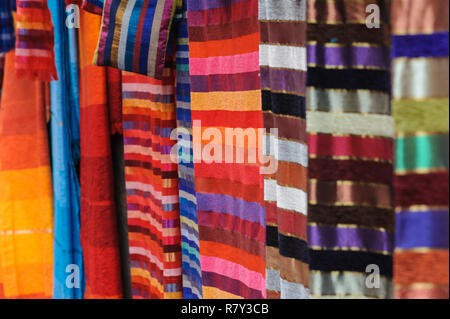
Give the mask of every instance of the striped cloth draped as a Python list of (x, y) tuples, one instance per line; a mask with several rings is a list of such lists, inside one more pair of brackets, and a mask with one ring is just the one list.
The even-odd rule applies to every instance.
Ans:
[(0, 4), (0, 53), (4, 52), (8, 52), (15, 47), (15, 34), (14, 27), (13, 10), (15, 10), (15, 6), (16, 4), (15, 0), (3, 0)]
[(192, 120), (190, 104), (191, 100), (190, 94), (189, 49), (187, 18), (187, 3), (183, 0), (183, 8), (177, 10), (174, 20), (174, 29), (176, 60), (176, 85), (177, 125), (178, 167), (178, 176), (180, 211), (180, 222), (182, 246), (183, 299), (199, 299), (203, 297), (202, 288), (198, 231), (197, 202), (194, 179), (195, 177), (194, 171), (192, 127)]
[(14, 51), (7, 54), (2, 98), (0, 105), (0, 298), (52, 298), (53, 238), (53, 223), (52, 186), (50, 160), (46, 121), (46, 97), (44, 84), (36, 80), (18, 79), (15, 73), (14, 60)]
[(366, 7), (374, 2), (370, 0), (353, 1), (349, 0), (335, 1), (310, 0), (308, 4), (308, 43), (307, 120), (309, 159), (309, 182), (308, 243), (310, 247), (310, 284), (312, 297), (392, 298), (392, 257), (394, 241), (394, 216), (392, 192), (393, 167), (392, 169), (394, 124), (390, 112), (390, 77), (388, 1), (376, 1), (380, 14), (380, 28), (367, 28), (366, 23)]
[[(259, 16), (261, 28), (260, 58), (262, 91), (262, 104), (264, 112), (264, 126), (266, 130), (266, 155), (272, 154), (273, 160), (277, 162), (277, 170), (265, 176), (264, 193), (266, 204), (266, 245), (266, 277), (268, 298), (309, 298), (309, 287), (308, 247), (306, 241), (307, 187), (307, 165), (308, 155), (307, 150), (305, 97), (306, 85), (306, 0), (283, 0), (259, 0)], [(271, 133), (270, 129), (276, 129), (275, 134)]]
[(80, 115), (81, 149), (80, 172), (81, 196), (81, 241), (83, 252), (86, 277), (86, 287), (84, 298), (121, 298), (122, 294), (118, 234), (115, 199), (114, 194), (114, 180), (110, 134), (111, 132), (108, 105), (107, 69), (94, 66), (91, 61), (97, 42), (101, 21), (101, 17), (81, 12), (79, 33), (80, 57)]
[(103, 18), (98, 47), (94, 59), (94, 64), (100, 66), (110, 66), (123, 70), (146, 75), (158, 79), (162, 79), (162, 72), (165, 61), (165, 57), (169, 34), (175, 8), (174, 0), (106, 0), (104, 7)]
[[(191, 84), (191, 111), (193, 126), (193, 137), (195, 181), (203, 294), (203, 298), (266, 298), (265, 265), (265, 213), (263, 205), (263, 177), (260, 173), (261, 165), (257, 159), (252, 159), (252, 155), (262, 155), (263, 126), (258, 56), (259, 41), (258, 0), (222, 0), (208, 1), (188, 0), (189, 64)], [(234, 138), (233, 134), (240, 130), (249, 137)], [(225, 162), (225, 157), (230, 155), (237, 160), (232, 161)], [(244, 157), (239, 160), (238, 153)]]
[(168, 64), (164, 71), (162, 80), (125, 72), (122, 77), (124, 146), (125, 170), (128, 216), (129, 247), (133, 298), (167, 299), (182, 298), (181, 249), (180, 220), (177, 173), (177, 163), (171, 159), (171, 150), (177, 141), (170, 139), (172, 130), (176, 128), (176, 119), (174, 73), (172, 62), (168, 59)]
[(55, 65), (54, 40), (54, 31), (52, 23), (52, 18), (47, 4), (47, 0), (17, 0), (16, 47), (16, 71), (20, 77), (25, 77), (33, 79), (38, 79), (47, 82), (57, 79), (57, 73)]
[(449, 2), (445, 0), (432, 0), (428, 1), (414, 0), (399, 0), (392, 3), (393, 105), (393, 112), (396, 123), (395, 172), (396, 218), (396, 246), (394, 262), (395, 297), (400, 298), (449, 298), (449, 197), (449, 13)]
[[(77, 39), (73, 29), (66, 28), (65, 22), (66, 18), (65, 5), (63, 1), (57, 0), (49, 0), (48, 2), (54, 26), (55, 42), (55, 62), (58, 70), (59, 80), (50, 83), (51, 94), (50, 98), (51, 114), (51, 119), (50, 123), (54, 201), (54, 261), (53, 298), (58, 299), (79, 299), (83, 297), (84, 291), (84, 277), (83, 260), (80, 241), (80, 187), (76, 169), (79, 163), (80, 156), (79, 141), (79, 120), (78, 63), (78, 56)], [(72, 275), (70, 285), (67, 284), (68, 275)]]

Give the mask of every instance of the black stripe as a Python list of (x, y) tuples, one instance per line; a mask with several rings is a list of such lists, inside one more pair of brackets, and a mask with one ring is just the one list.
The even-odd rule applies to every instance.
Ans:
[(345, 89), (350, 90), (363, 89), (390, 92), (391, 77), (390, 72), (383, 70), (349, 69), (328, 69), (313, 67), (308, 69), (307, 86), (311, 86), (319, 88), (332, 89)]
[(310, 270), (329, 271), (348, 271), (366, 273), (367, 266), (373, 264), (378, 266), (380, 270), (380, 274), (388, 277), (392, 277), (393, 271), (393, 258), (389, 255), (384, 255), (368, 252), (341, 251), (321, 250), (310, 250), (311, 259), (310, 264)]
[(280, 234), (279, 233), (279, 238), (280, 254), (285, 257), (294, 258), (301, 261), (305, 263), (309, 263), (309, 258), (308, 247), (307, 242), (303, 240), (295, 237), (290, 237)]
[(298, 117), (305, 119), (306, 117), (306, 108), (305, 97), (290, 94), (280, 93), (276, 93), (264, 90), (262, 92), (262, 105), (264, 111), (271, 111), (276, 114), (284, 115), (288, 115)]

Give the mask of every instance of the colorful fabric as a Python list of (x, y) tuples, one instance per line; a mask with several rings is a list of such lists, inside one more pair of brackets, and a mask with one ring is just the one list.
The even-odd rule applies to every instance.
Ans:
[(109, 115), (110, 127), (111, 135), (118, 134), (123, 134), (122, 105), (122, 78), (121, 71), (113, 68), (106, 68), (107, 93), (108, 97)]
[(15, 0), (3, 0), (0, 4), (0, 53), (4, 52), (8, 52), (13, 49), (14, 49), (15, 45), (15, 36), (14, 25), (13, 10), (15, 10)]
[(161, 80), (125, 72), (122, 77), (125, 174), (127, 197), (130, 262), (133, 298), (167, 299), (182, 298), (181, 249), (180, 220), (176, 159), (171, 159), (171, 150), (177, 141), (171, 139), (171, 133), (176, 127), (176, 118), (174, 80), (174, 72), (172, 63), (169, 59)]
[(54, 202), (54, 264), (53, 295), (54, 299), (79, 299), (83, 297), (85, 284), (82, 252), (80, 241), (80, 187), (77, 172), (80, 156), (79, 108), (78, 75), (77, 59), (78, 52), (76, 37), (73, 33), (75, 29), (66, 28), (65, 22), (66, 18), (65, 3), (59, 0), (49, 0), (48, 2), (55, 29), (55, 61), (60, 80), (51, 82), (50, 86), (51, 90), (50, 103), (51, 109), (50, 134), (51, 144)]
[(106, 0), (104, 7), (102, 26), (97, 50), (94, 59), (94, 64), (100, 66), (110, 66), (123, 70), (146, 75), (158, 79), (162, 79), (169, 33), (175, 8), (174, 0)]
[(307, 190), (307, 160), (306, 111), (305, 102), (306, 78), (306, 0), (284, 0), (280, 6), (280, 0), (259, 0), (259, 15), (261, 32), (260, 59), (262, 95), (262, 104), (264, 112), (264, 126), (266, 130), (266, 156), (272, 155), (272, 160), (277, 162), (276, 169), (265, 176), (264, 189), (264, 196), (266, 203), (266, 281), (268, 298), (309, 298), (309, 285), (308, 248), (306, 240)]
[(53, 226), (52, 185), (49, 150), (46, 121), (46, 107), (44, 84), (36, 80), (18, 79), (15, 73), (14, 66), (15, 57), (14, 52), (10, 52), (7, 56), (2, 98), (0, 105), (0, 289), (0, 298), (51, 298), (52, 294), (53, 240)]
[(396, 218), (396, 247), (394, 259), (395, 298), (444, 298), (449, 299), (449, 183), (449, 16), (449, 2), (442, 0), (422, 1), (416, 0), (392, 2), (392, 21), (393, 93), (393, 112), (396, 123), (395, 170)]
[(21, 77), (26, 77), (32, 79), (37, 79), (47, 82), (57, 79), (57, 73), (55, 65), (54, 40), (54, 31), (52, 23), (52, 18), (46, 0), (17, 0), (16, 47), (16, 72)]
[(193, 154), (192, 121), (190, 103), (190, 91), (189, 54), (189, 48), (186, 1), (183, 1), (183, 7), (176, 11), (174, 22), (174, 27), (176, 59), (176, 82), (177, 124), (178, 168), (179, 200), (180, 202), (180, 218), (182, 246), (183, 295), (183, 299), (201, 299), (203, 295), (202, 286), (198, 233), (197, 202), (194, 179), (195, 179)]
[(82, 8), (89, 12), (96, 14), (102, 15), (103, 12), (104, 0), (82, 0)]
[(97, 298), (121, 298), (122, 294), (118, 234), (115, 199), (114, 194), (114, 180), (111, 145), (108, 103), (107, 69), (97, 67), (92, 64), (92, 58), (96, 46), (101, 23), (101, 17), (82, 12), (79, 32), (80, 56), (80, 69), (81, 73), (80, 82), (81, 89), (80, 118), (81, 146), (80, 176), (81, 192), (81, 243), (83, 251), (86, 280), (86, 287), (84, 298), (88, 299)]
[[(263, 176), (260, 172), (263, 140), (263, 130), (258, 50), (260, 38), (258, 15), (258, 0), (230, 1), (226, 0), (206, 1), (188, 0), (189, 64), (191, 88), (191, 110), (193, 126), (195, 185), (197, 205), (203, 297), (207, 299), (218, 298), (266, 298), (265, 265), (265, 217), (263, 193)], [(248, 136), (235, 139), (232, 135), (240, 132)]]
[(367, 28), (366, 23), (366, 7), (374, 2), (369, 0), (357, 1), (348, 0), (338, 1), (310, 0), (308, 4), (308, 39), (307, 120), (309, 159), (309, 180), (308, 243), (310, 247), (310, 284), (312, 297), (392, 298), (392, 257), (394, 241), (394, 214), (392, 192), (392, 171), (394, 126), (390, 108), (389, 12), (388, 1), (377, 1), (380, 15), (380, 28)]

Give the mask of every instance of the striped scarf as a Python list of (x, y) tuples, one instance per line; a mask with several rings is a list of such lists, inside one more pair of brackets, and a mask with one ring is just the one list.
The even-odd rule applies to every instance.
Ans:
[(174, 87), (174, 76), (170, 60), (168, 66), (164, 69), (162, 81), (140, 75), (125, 72), (122, 77), (124, 148), (128, 219), (130, 263), (133, 298), (169, 299), (182, 297), (181, 254), (180, 218), (178, 193), (177, 166), (171, 159), (170, 152), (176, 141), (170, 139), (171, 131), (176, 128), (176, 117)]
[(14, 68), (14, 52), (9, 52), (7, 56), (0, 112), (0, 298), (52, 298), (53, 236), (53, 215), (52, 176), (47, 131), (45, 91), (44, 84), (40, 81), (17, 78)]
[[(307, 116), (309, 159), (309, 186), (308, 243), (310, 247), (310, 282), (311, 292), (314, 297), (347, 297), (392, 298), (392, 258), (394, 238), (394, 216), (392, 192), (392, 157), (394, 127), (390, 107), (390, 78), (388, 9), (385, 1), (377, 1), (381, 15), (380, 28), (369, 29), (366, 25), (366, 7), (374, 2), (370, 0), (354, 1), (350, 0), (332, 1), (310, 0), (308, 4), (308, 65)], [(368, 274), (380, 274), (374, 286), (366, 284)]]
[(13, 10), (15, 10), (15, 0), (3, 0), (0, 4), (0, 53), (9, 51), (14, 48), (15, 44), (15, 36), (13, 14)]
[[(252, 163), (249, 154), (262, 154), (262, 143), (253, 144), (247, 138), (242, 141), (224, 140), (227, 132), (236, 128), (249, 129), (249, 134), (262, 139), (259, 133), (263, 127), (258, 56), (258, 50), (260, 39), (258, 15), (258, 0), (223, 0), (209, 1), (187, 0), (189, 40), (189, 65), (191, 85), (191, 110), (193, 125), (193, 137), (194, 157), (198, 159), (201, 152), (205, 158), (194, 165), (198, 220), (198, 236), (199, 242), (203, 297), (207, 299), (216, 298), (266, 298), (265, 265), (265, 214), (263, 204), (263, 177), (260, 173), (260, 162)], [(230, 163), (225, 162), (225, 156), (231, 149), (234, 158), (235, 150), (244, 155), (243, 161)], [(211, 155), (218, 156), (219, 163), (213, 161)]]
[[(102, 27), (97, 50), (94, 59), (94, 64), (100, 66), (111, 66), (123, 70), (146, 75), (158, 79), (162, 79), (162, 72), (164, 65), (169, 33), (175, 7), (174, 0), (106, 0), (104, 7)], [(143, 32), (148, 30), (152, 32)]]
[(449, 2), (445, 0), (423, 1), (419, 0), (393, 1), (392, 25), (393, 31), (392, 43), (393, 71), (393, 113), (396, 121), (395, 174), (396, 208), (396, 243), (394, 277), (397, 298), (449, 298), (449, 197), (449, 71)]
[(58, 77), (55, 65), (54, 42), (52, 19), (46, 0), (17, 0), (16, 60), (16, 71), (20, 77), (25, 77), (33, 79), (39, 79), (46, 82), (58, 79)]
[[(278, 161), (276, 172), (265, 176), (264, 190), (266, 205), (267, 228), (266, 269), (268, 298), (309, 298), (309, 288), (308, 247), (306, 241), (307, 185), (307, 150), (305, 97), (306, 85), (306, 1), (288, 0), (259, 0), (259, 7), (261, 34), (260, 57), (262, 90), (262, 104), (264, 112), (264, 126), (266, 130), (266, 145), (273, 145), (272, 149), (266, 149), (267, 155), (273, 154), (273, 159)], [(277, 135), (270, 134), (270, 129), (277, 129)]]

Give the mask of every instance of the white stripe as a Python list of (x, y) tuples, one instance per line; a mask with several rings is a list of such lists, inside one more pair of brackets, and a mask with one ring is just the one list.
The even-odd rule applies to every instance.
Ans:
[(302, 21), (306, 21), (306, 0), (259, 0), (259, 20), (281, 20)]
[(275, 157), (278, 161), (282, 161), (300, 164), (305, 167), (308, 167), (308, 149), (307, 145), (298, 142), (286, 140), (278, 140), (275, 136), (271, 135), (265, 135), (264, 151), (263, 149), (264, 155), (271, 155)]
[(260, 66), (269, 66), (275, 68), (285, 68), (298, 70), (303, 71), (307, 71), (306, 47), (298, 47), (279, 45), (275, 45), (261, 44), (260, 47)]
[(323, 112), (307, 112), (307, 131), (313, 133), (336, 134), (344, 135), (348, 134), (357, 135), (367, 135), (392, 138), (394, 135), (394, 120), (391, 116), (374, 114), (365, 115), (348, 113), (344, 114)]
[(264, 199), (267, 201), (273, 201), (277, 203), (277, 207), (288, 210), (290, 210), (306, 215), (307, 213), (307, 207), (308, 201), (306, 192), (302, 190), (284, 186), (277, 185), (276, 180), (264, 179)]
[(165, 85), (166, 86), (143, 83), (122, 83), (122, 88), (124, 92), (139, 92), (155, 94), (169, 95), (174, 93), (174, 88), (173, 86)]

